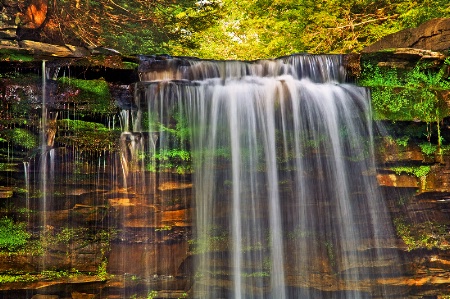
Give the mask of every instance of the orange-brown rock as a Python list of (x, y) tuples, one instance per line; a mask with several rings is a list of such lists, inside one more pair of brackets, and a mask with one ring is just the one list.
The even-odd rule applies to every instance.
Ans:
[(29, 5), (26, 10), (24, 14), (19, 14), (20, 21), (19, 22), (22, 28), (31, 29), (36, 29), (42, 26), (42, 25), (46, 19), (47, 15), (48, 5), (48, 0), (31, 0)]
[(411, 175), (405, 174), (398, 175), (391, 173), (389, 174), (378, 174), (377, 177), (378, 182), (380, 186), (391, 187), (413, 188), (418, 188), (419, 186), (419, 180), (418, 178)]
[(0, 187), (0, 198), (9, 198), (13, 196), (13, 191), (11, 187)]
[(31, 0), (31, 2), (27, 8), (25, 12), (21, 17), (22, 28), (32, 29), (36, 29), (41, 27), (47, 17), (48, 0)]
[(177, 276), (180, 266), (186, 258), (188, 247), (187, 241), (177, 243), (171, 244), (130, 244), (118, 243), (112, 244), (109, 256), (108, 272), (115, 274), (126, 273), (133, 274), (137, 276), (147, 277), (150, 275), (166, 275)]

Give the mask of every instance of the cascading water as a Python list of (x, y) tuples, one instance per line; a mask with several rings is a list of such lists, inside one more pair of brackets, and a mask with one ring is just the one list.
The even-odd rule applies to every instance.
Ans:
[(42, 106), (41, 125), (42, 129), (40, 133), (41, 160), (40, 163), (40, 190), (42, 194), (42, 201), (41, 205), (44, 212), (42, 219), (42, 225), (45, 229), (46, 223), (46, 218), (45, 212), (47, 208), (47, 198), (48, 194), (47, 190), (48, 186), (47, 182), (48, 178), (47, 169), (48, 169), (47, 160), (47, 131), (46, 133), (47, 125), (47, 118), (46, 95), (46, 83), (47, 79), (46, 76), (47, 72), (46, 67), (46, 62), (44, 59), (42, 62)]
[[(389, 298), (389, 292), (382, 286), (389, 276), (400, 272), (395, 254), (390, 251), (393, 234), (389, 217), (375, 180), (369, 96), (366, 90), (346, 83), (341, 56), (321, 56), (300, 55), (271, 60), (248, 62), (221, 62), (190, 60), (157, 61), (143, 56), (140, 71), (141, 82), (136, 85), (136, 101), (140, 124), (133, 126), (139, 131), (158, 132), (158, 150), (162, 152), (174, 147), (188, 149), (192, 152), (195, 193), (195, 237), (191, 243), (196, 258), (194, 298)], [(189, 133), (175, 140), (169, 133), (183, 125)], [(155, 72), (162, 62), (171, 68)], [(141, 123), (142, 115), (148, 116), (147, 128)], [(148, 148), (155, 150), (155, 140), (150, 138)]]

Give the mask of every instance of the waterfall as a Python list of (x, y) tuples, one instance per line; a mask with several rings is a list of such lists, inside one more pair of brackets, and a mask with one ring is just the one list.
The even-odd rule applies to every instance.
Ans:
[[(191, 242), (191, 250), (196, 259), (193, 298), (355, 298), (390, 297), (382, 282), (400, 271), (395, 254), (390, 250), (393, 237), (392, 225), (374, 174), (375, 170), (370, 100), (366, 89), (346, 83), (341, 55), (295, 55), (273, 60), (220, 62), (183, 59), (156, 60), (152, 57), (142, 57), (140, 72), (141, 82), (136, 84), (137, 115), (146, 115), (148, 122), (132, 126), (141, 132), (157, 132), (159, 152), (180, 148), (190, 151), (192, 156), (195, 196), (194, 236)], [(176, 135), (173, 131), (187, 130), (188, 134)], [(148, 148), (156, 148), (154, 139)]]
[(48, 181), (47, 170), (48, 167), (47, 162), (47, 136), (46, 132), (47, 126), (47, 119), (46, 96), (46, 76), (47, 72), (46, 67), (46, 62), (44, 59), (42, 62), (42, 108), (41, 123), (40, 142), (41, 152), (40, 171), (41, 175), (40, 184), (40, 189), (42, 193), (42, 210), (44, 211), (43, 222), (42, 224), (44, 228), (46, 225), (46, 219), (45, 212), (47, 208), (47, 179)]
[(26, 196), (26, 207), (25, 205), (27, 216), (27, 220), (29, 223), (30, 204), (30, 175), (29, 162), (24, 161), (23, 163), (24, 175), (25, 184)]

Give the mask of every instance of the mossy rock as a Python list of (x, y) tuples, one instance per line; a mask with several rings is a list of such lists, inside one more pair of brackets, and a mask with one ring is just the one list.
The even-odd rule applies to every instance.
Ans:
[(410, 121), (437, 122), (450, 115), (449, 105), (446, 100), (446, 95), (450, 89), (450, 81), (448, 75), (448, 69), (447, 61), (437, 68), (427, 63), (417, 63), (413, 68), (409, 70), (384, 67), (369, 63), (364, 63), (362, 74), (358, 84), (371, 88), (372, 94), (372, 103), (374, 110), (375, 119), (381, 120), (404, 121)]
[(114, 113), (116, 108), (110, 92), (108, 83), (104, 80), (90, 80), (74, 79), (63, 77), (58, 80), (62, 83), (59, 89), (63, 92), (71, 89), (75, 89), (72, 94), (71, 100), (73, 101), (78, 111), (83, 111), (86, 113), (92, 113), (109, 114)]
[(35, 61), (35, 59), (32, 54), (29, 53), (29, 51), (20, 49), (0, 49), (0, 61), (4, 61), (25, 62), (30, 62)]
[(38, 136), (37, 136), (32, 132), (26, 129), (20, 128), (15, 128), (13, 129), (9, 129), (5, 130), (0, 133), (0, 141), (4, 141), (11, 142), (14, 146), (18, 146), (27, 149), (31, 149), (37, 147), (39, 143), (38, 140)]
[(58, 130), (59, 134), (55, 138), (55, 143), (65, 146), (74, 146), (80, 150), (98, 152), (107, 150), (110, 151), (118, 150), (119, 146), (118, 142), (120, 135), (120, 131), (114, 130), (110, 130), (102, 124), (94, 122), (90, 122), (78, 120), (65, 119), (57, 121)]

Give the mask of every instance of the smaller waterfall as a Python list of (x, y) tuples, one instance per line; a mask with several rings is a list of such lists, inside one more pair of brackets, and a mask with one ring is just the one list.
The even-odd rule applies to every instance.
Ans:
[(46, 95), (46, 83), (47, 79), (46, 77), (47, 73), (46, 62), (44, 59), (42, 62), (42, 68), (41, 72), (42, 76), (42, 110), (41, 121), (40, 144), (41, 151), (40, 160), (40, 190), (42, 199), (41, 204), (41, 210), (43, 211), (42, 224), (43, 229), (45, 229), (47, 217), (45, 211), (47, 210), (48, 182), (48, 170), (47, 133), (47, 118)]
[(30, 191), (31, 193), (30, 184), (30, 166), (29, 162), (24, 161), (23, 163), (24, 169), (24, 174), (26, 197), (26, 207), (25, 205), (28, 220), (29, 220), (30, 206)]

